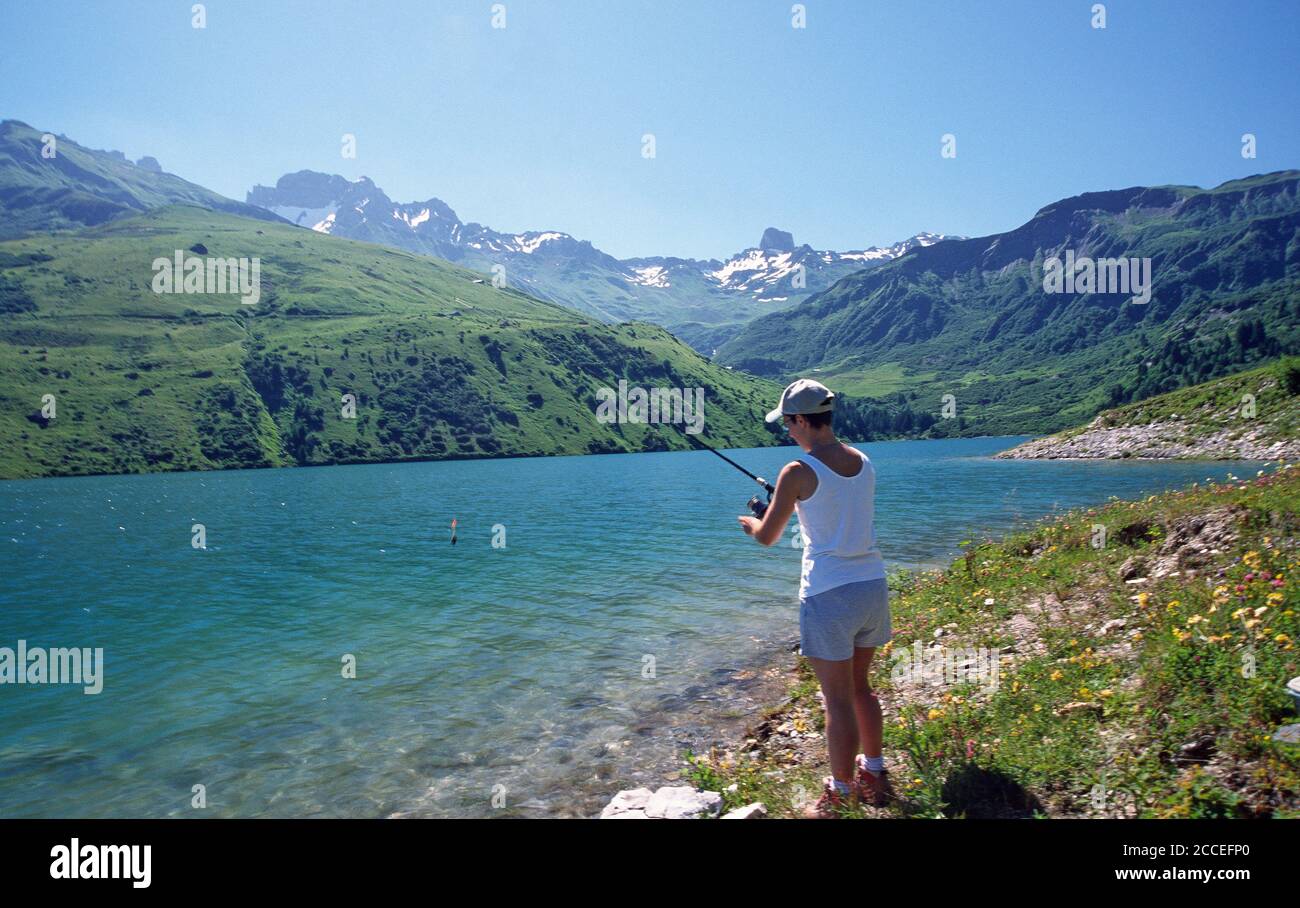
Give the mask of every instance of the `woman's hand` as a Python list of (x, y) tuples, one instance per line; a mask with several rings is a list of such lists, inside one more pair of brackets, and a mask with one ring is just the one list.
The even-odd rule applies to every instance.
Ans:
[(815, 491), (816, 477), (811, 468), (797, 461), (789, 464), (782, 470), (775, 485), (775, 490), (762, 519), (746, 515), (739, 516), (738, 520), (745, 533), (764, 546), (770, 546), (779, 541), (790, 518), (794, 514), (796, 501), (807, 498)]

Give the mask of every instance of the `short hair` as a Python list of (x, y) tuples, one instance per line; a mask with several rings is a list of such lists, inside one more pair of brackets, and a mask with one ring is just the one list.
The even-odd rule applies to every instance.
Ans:
[(831, 425), (833, 417), (833, 410), (820, 413), (796, 414), (802, 418), (813, 428), (819, 428)]

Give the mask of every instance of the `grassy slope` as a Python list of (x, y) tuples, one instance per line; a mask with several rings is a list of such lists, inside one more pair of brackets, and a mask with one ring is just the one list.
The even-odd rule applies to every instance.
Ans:
[[(1102, 412), (1097, 418), (1098, 425), (1109, 427), (1144, 425), (1153, 422), (1180, 421), (1187, 433), (1192, 435), (1224, 429), (1240, 419), (1244, 395), (1254, 395), (1258, 420), (1267, 428), (1268, 436), (1279, 440), (1296, 438), (1297, 429), (1296, 418), (1300, 403), (1295, 393), (1288, 389), (1286, 378), (1288, 371), (1300, 368), (1300, 358), (1288, 357), (1263, 367), (1182, 389)], [(1082, 427), (1061, 434), (1068, 436), (1082, 432)]]
[[(1067, 514), (1001, 540), (981, 542), (945, 571), (896, 579), (893, 607), (895, 637), (872, 672), (885, 710), (885, 752), (902, 799), (886, 809), (859, 808), (850, 815), (980, 817), (985, 816), (1300, 817), (1300, 747), (1271, 741), (1275, 727), (1298, 720), (1282, 687), (1299, 672), (1300, 549), (1300, 469), (1287, 468), (1263, 478), (1212, 485)], [(770, 715), (740, 752), (695, 757), (693, 781), (716, 791), (738, 784), (726, 797), (728, 809), (761, 799), (778, 815), (791, 815), (802, 797), (818, 792), (825, 768), (820, 709), (806, 664), (801, 664), (791, 701)], [(1000, 683), (991, 693), (978, 684), (924, 686), (891, 677), (894, 655), (919, 642), (929, 648), (938, 630), (946, 647), (1001, 647)], [(1108, 527), (1108, 544), (1099, 550), (1091, 545), (1097, 523)]]
[[(1238, 438), (1249, 431), (1261, 447), (1276, 442), (1295, 442), (1300, 431), (1300, 390), (1300, 358), (1288, 357), (1259, 368), (1181, 389), (1101, 412), (1092, 423), (1043, 438), (1005, 453), (1010, 456), (1023, 448), (1039, 449), (1086, 435), (1091, 430), (1158, 425), (1157, 438), (1190, 446), (1212, 434), (1228, 431)], [(1246, 395), (1254, 396), (1255, 416), (1244, 416)]]
[[(627, 377), (633, 385), (705, 388), (706, 437), (727, 446), (762, 445), (774, 438), (762, 428), (761, 413), (779, 388), (711, 364), (655, 325), (605, 326), (565, 309), (475, 281), (476, 275), (423, 256), (178, 205), (83, 231), (0, 243), (0, 301), (6, 309), (0, 339), (0, 477), (525, 454), (565, 454), (688, 447), (671, 427), (601, 425), (594, 420), (595, 390)], [(201, 243), (209, 256), (259, 256), (262, 262), (262, 301), (243, 307), (234, 296), (153, 294), (151, 260)], [(57, 396), (57, 418), (45, 424), (34, 416), (45, 393)], [(341, 394), (358, 395), (358, 419), (341, 419)]]

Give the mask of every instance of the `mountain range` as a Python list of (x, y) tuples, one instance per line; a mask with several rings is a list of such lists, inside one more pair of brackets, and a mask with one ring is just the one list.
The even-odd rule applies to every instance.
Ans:
[(849, 274), (890, 261), (912, 250), (947, 238), (925, 232), (888, 247), (841, 252), (817, 250), (806, 244), (796, 245), (791, 233), (768, 227), (757, 244), (723, 261), (664, 257), (616, 259), (587, 242), (555, 229), (508, 234), (473, 222), (465, 223), (448, 204), (437, 198), (407, 203), (394, 202), (366, 176), (352, 182), (341, 176), (305, 170), (282, 176), (273, 187), (256, 185), (245, 200), (298, 225), (329, 235), (380, 243), (441, 258), (484, 273), (503, 266), (505, 281), (537, 298), (552, 301), (606, 321), (648, 320), (661, 324), (707, 354), (751, 318), (791, 306)]
[[(887, 421), (889, 430), (938, 434), (1003, 434), (1051, 432), (1087, 421), (1099, 410), (1224, 375), (1300, 349), (1300, 171), (1288, 170), (1230, 181), (1216, 187), (1159, 186), (1086, 193), (1047, 205), (1022, 226), (1001, 234), (936, 243), (870, 270), (853, 273), (794, 308), (753, 320), (717, 351), (716, 361), (779, 380), (810, 372), (852, 395), (882, 399), (895, 411)], [(1142, 303), (1133, 292), (1058, 292), (1048, 279), (1054, 261), (1121, 260), (1151, 269), (1150, 300)], [(952, 405), (943, 419), (945, 394)]]
[[(233, 201), (164, 171), (158, 161), (88, 148), (11, 120), (0, 127), (0, 262), (0, 478), (357, 462), (690, 449), (682, 427), (602, 422), (594, 417), (600, 389), (629, 386), (705, 389), (704, 438), (726, 446), (766, 445), (779, 440), (760, 417), (779, 390), (773, 383), (713, 364), (656, 324), (610, 324), (509, 287), (497, 289), (482, 275), (436, 258), (296, 227), (261, 207)], [(222, 292), (158, 293), (157, 262), (259, 260), (259, 291), (254, 305)]]
[(0, 240), (36, 232), (93, 226), (169, 204), (186, 203), (260, 220), (280, 220), (262, 208), (229, 199), (163, 170), (157, 159), (146, 156), (133, 163), (120, 152), (89, 149), (64, 136), (41, 132), (17, 120), (1, 120), (0, 125)]
[[(1255, 175), (1214, 187), (1154, 186), (1086, 193), (1049, 204), (1015, 230), (969, 239), (922, 234), (889, 248), (843, 253), (816, 251), (775, 227), (729, 261), (644, 258), (618, 260), (558, 230), (508, 234), (463, 221), (442, 201), (395, 204), (369, 181), (299, 171), (236, 202), (164, 171), (158, 161), (91, 149), (11, 120), (0, 122), (0, 238), (0, 329), (0, 476), (379, 460), (685, 448), (684, 437), (631, 425), (587, 425), (597, 388), (629, 383), (710, 388), (709, 438), (720, 443), (765, 444), (780, 440), (754, 420), (781, 384), (798, 375), (815, 375), (842, 393), (842, 434), (852, 438), (1043, 433), (1086, 422), (1103, 409), (1236, 372), (1300, 350), (1300, 170)], [(150, 289), (150, 262), (181, 252), (262, 257), (262, 301), (232, 308), (230, 298), (158, 295)], [(1135, 275), (1150, 269), (1149, 293), (1052, 285), (1058, 260), (1129, 262)], [(347, 392), (373, 407), (361, 423), (338, 423), (334, 398)], [(58, 420), (44, 418), (39, 403), (49, 393), (63, 402)], [(505, 266), (505, 287), (491, 284), (493, 265)]]

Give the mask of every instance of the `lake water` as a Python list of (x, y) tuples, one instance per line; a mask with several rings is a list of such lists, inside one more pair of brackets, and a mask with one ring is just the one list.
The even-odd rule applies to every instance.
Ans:
[[(587, 815), (622, 785), (651, 782), (699, 735), (691, 727), (723, 713), (743, 719), (757, 704), (748, 671), (797, 637), (798, 551), (787, 543), (763, 550), (735, 525), (754, 486), (707, 452), (691, 452), (15, 481), (0, 484), (0, 646), (104, 648), (104, 691), (93, 696), (71, 685), (0, 686), (0, 817), (518, 815)], [(878, 539), (891, 566), (944, 562), (971, 533), (997, 532), (1057, 509), (1143, 495), (1258, 467), (1247, 464), (998, 461), (988, 457), (1022, 438), (877, 443), (864, 446), (876, 465)], [(773, 478), (793, 448), (729, 452), (754, 472)], [(190, 545), (195, 523), (206, 527), (206, 551)], [(207, 809), (192, 808), (193, 786), (205, 786)], [(355, 657), (356, 678), (342, 677), (346, 654)], [(496, 525), (504, 528), (504, 547), (492, 546)]]

